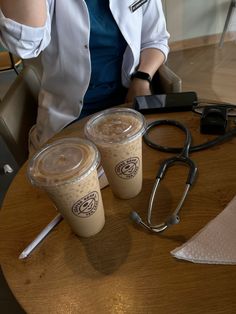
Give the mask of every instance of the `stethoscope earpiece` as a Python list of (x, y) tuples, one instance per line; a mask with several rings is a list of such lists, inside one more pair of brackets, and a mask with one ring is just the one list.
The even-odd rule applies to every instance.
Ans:
[(133, 211), (130, 213), (130, 218), (135, 222), (138, 224), (140, 223), (141, 219), (141, 218), (138, 214), (137, 212)]
[(139, 215), (136, 211), (132, 211), (130, 215), (130, 217), (136, 224), (141, 225), (146, 228), (146, 229), (151, 230), (151, 229), (148, 225), (144, 223)]
[(166, 223), (168, 227), (172, 225), (177, 224), (180, 222), (180, 219), (178, 215), (171, 215), (167, 220), (167, 221)]

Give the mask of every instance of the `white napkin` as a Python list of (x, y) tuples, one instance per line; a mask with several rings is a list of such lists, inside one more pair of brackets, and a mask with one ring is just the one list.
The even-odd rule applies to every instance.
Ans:
[(191, 239), (181, 246), (170, 252), (175, 258), (187, 260), (196, 263), (221, 264), (236, 264), (236, 195), (231, 202), (227, 206), (217, 217), (212, 220), (202, 229), (195, 235)]

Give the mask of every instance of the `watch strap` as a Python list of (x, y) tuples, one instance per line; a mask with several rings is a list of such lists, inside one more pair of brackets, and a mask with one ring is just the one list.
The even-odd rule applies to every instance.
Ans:
[(140, 71), (138, 71), (134, 72), (131, 76), (131, 80), (134, 80), (132, 79), (137, 78), (148, 81), (151, 85), (151, 83), (152, 79), (150, 75), (148, 73)]

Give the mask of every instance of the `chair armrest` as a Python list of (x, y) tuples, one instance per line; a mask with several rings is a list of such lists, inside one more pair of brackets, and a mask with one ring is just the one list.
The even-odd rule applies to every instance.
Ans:
[(38, 74), (33, 67), (27, 65), (20, 73), (13, 82), (0, 104), (0, 134), (14, 156), (20, 166), (28, 157), (28, 133), (33, 124), (35, 124), (37, 112), (38, 96), (40, 85), (40, 79)]
[(157, 94), (158, 94), (165, 93), (163, 94), (174, 92), (181, 92), (182, 90), (182, 82), (181, 78), (177, 75), (165, 64), (163, 64), (158, 70), (156, 74), (154, 75), (153, 80), (153, 92)]

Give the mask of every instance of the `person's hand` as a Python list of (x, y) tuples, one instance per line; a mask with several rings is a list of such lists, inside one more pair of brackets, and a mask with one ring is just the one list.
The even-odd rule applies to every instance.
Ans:
[(125, 101), (126, 102), (133, 102), (135, 97), (137, 96), (150, 95), (151, 95), (150, 84), (148, 81), (136, 78), (134, 78), (130, 83), (130, 84)]

